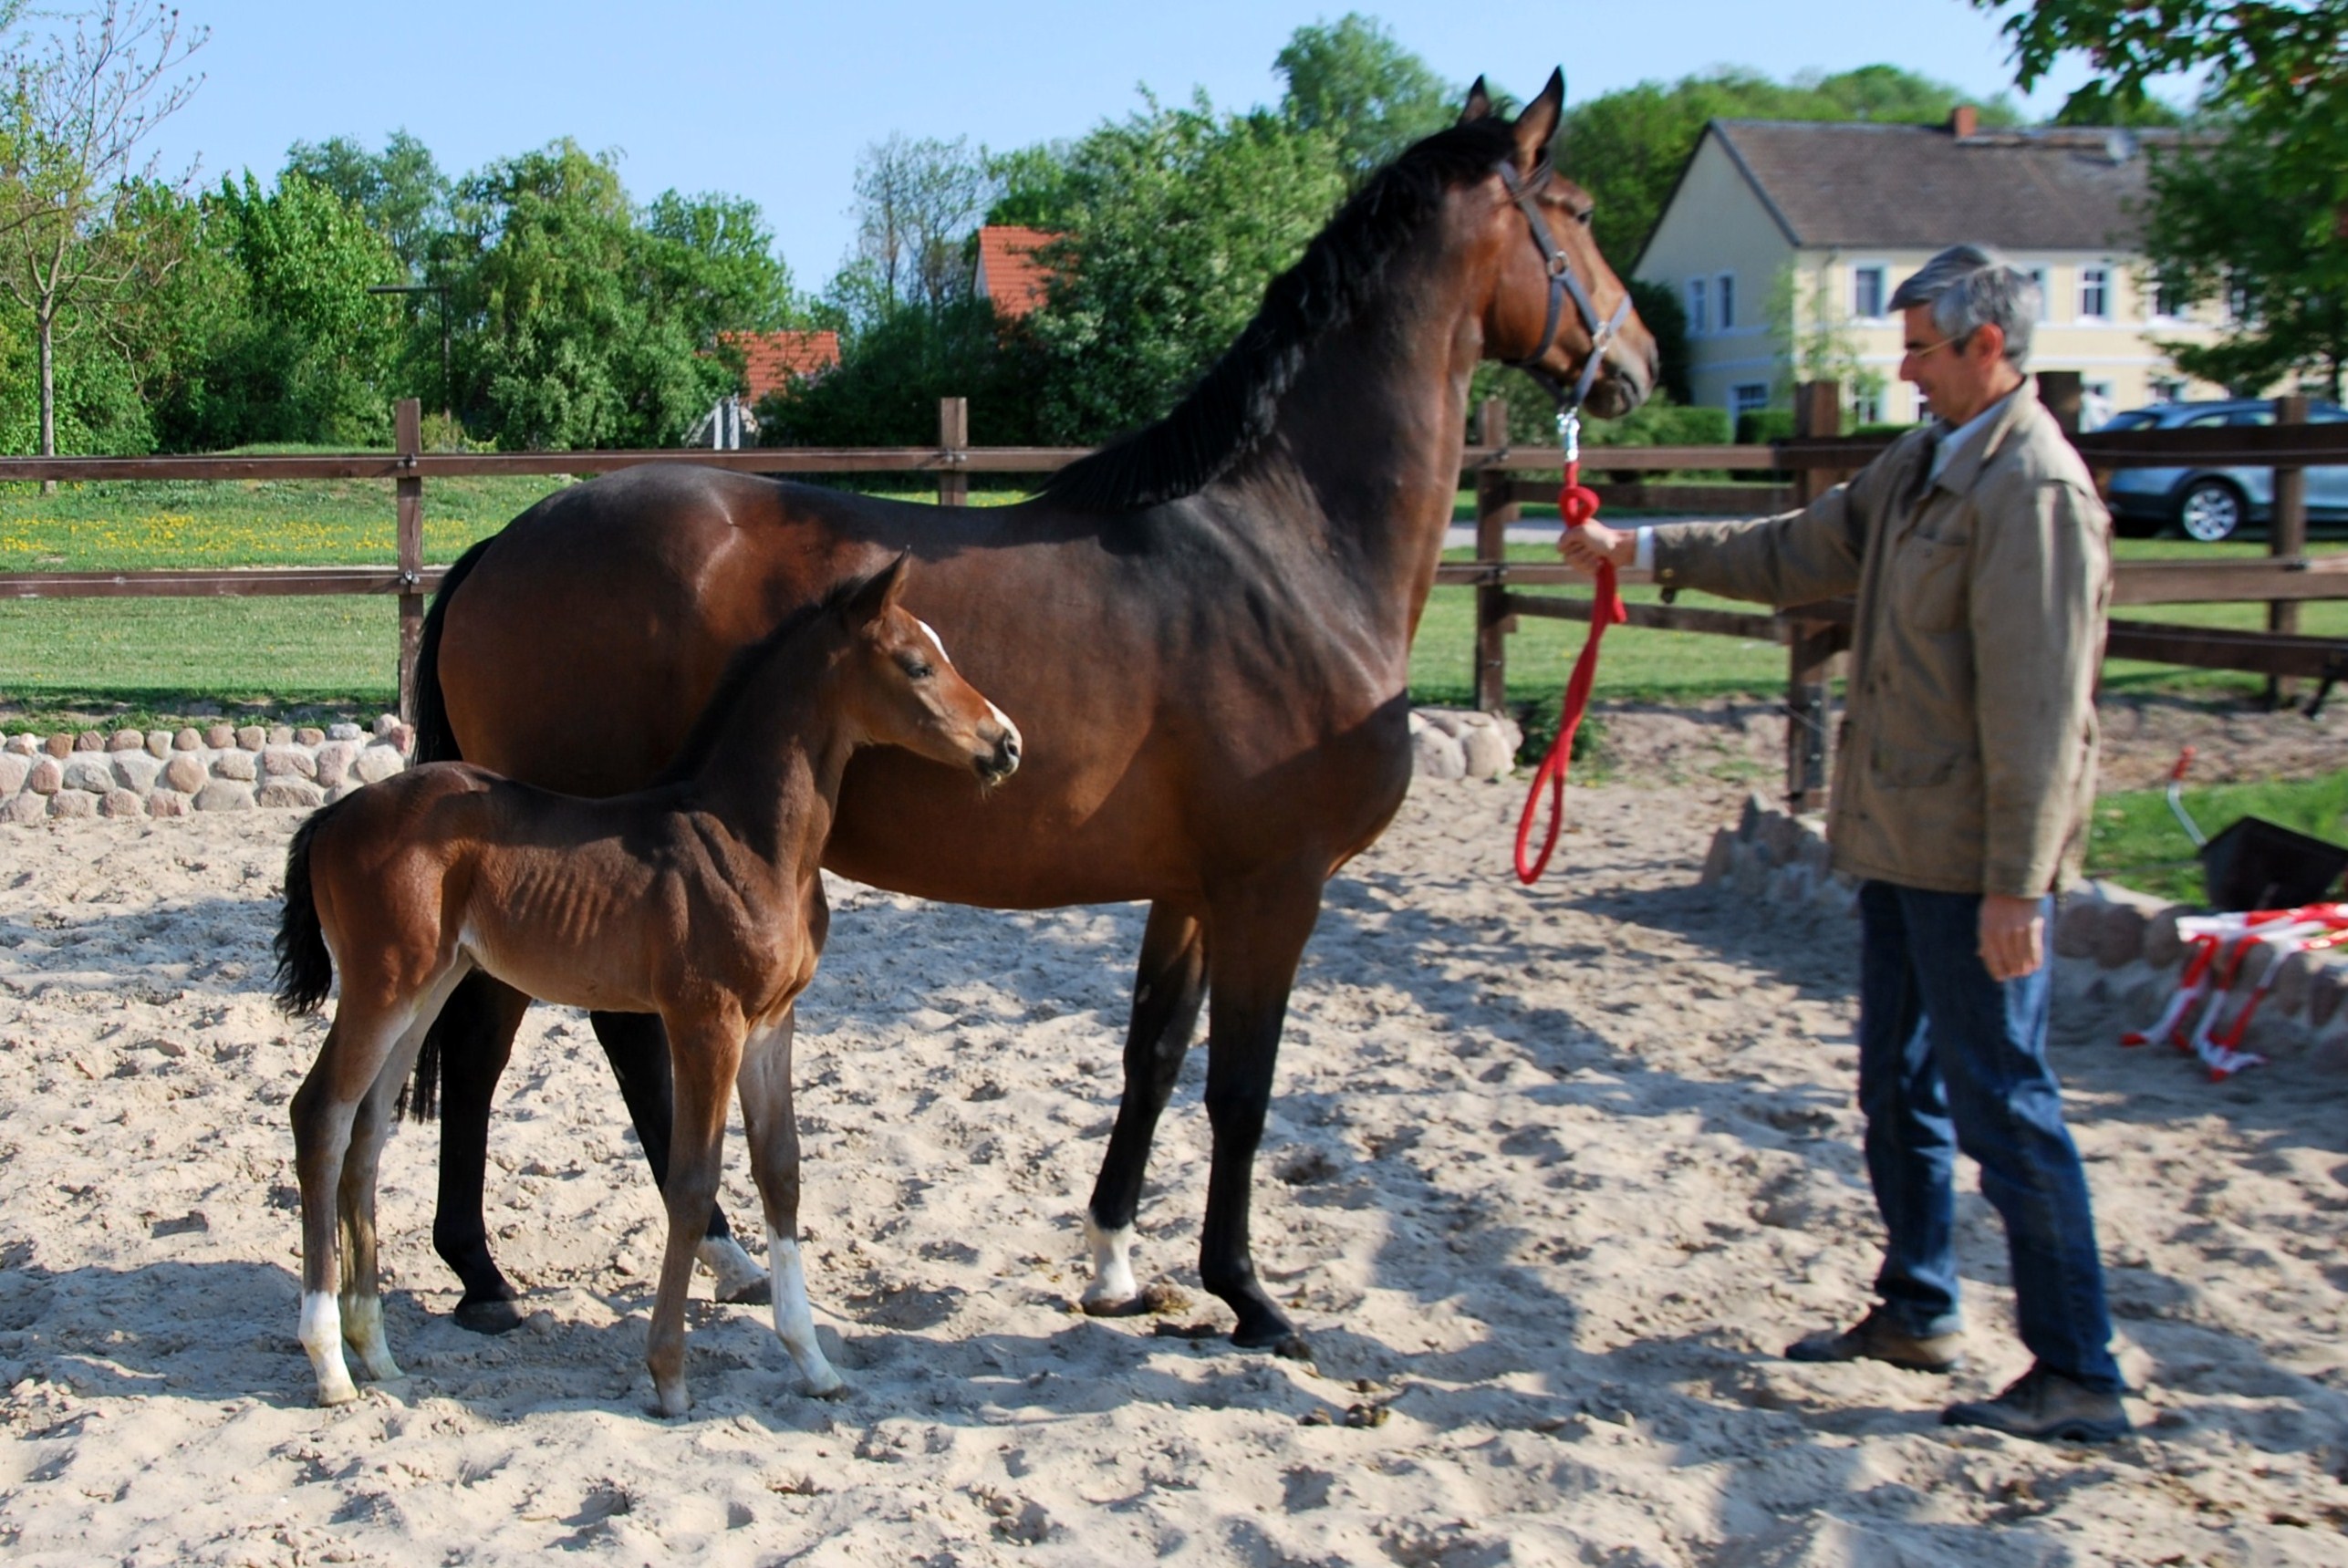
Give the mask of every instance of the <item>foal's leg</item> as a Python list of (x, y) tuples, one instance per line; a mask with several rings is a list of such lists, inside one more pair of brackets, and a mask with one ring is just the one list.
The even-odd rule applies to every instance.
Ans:
[(464, 1292), (453, 1315), (458, 1325), (480, 1333), (503, 1334), (524, 1321), (512, 1303), (520, 1294), (501, 1272), (489, 1250), (483, 1209), (489, 1121), (495, 1086), (509, 1060), (514, 1037), (531, 999), (483, 971), (475, 971), (456, 987), (432, 1028), (439, 1034), (441, 1141), (433, 1237), (434, 1249), (458, 1275)]
[(797, 1210), (801, 1193), (800, 1147), (795, 1124), (792, 1069), (795, 1013), (787, 1011), (778, 1025), (749, 1041), (737, 1083), (753, 1169), (762, 1200), (774, 1283), (773, 1304), (774, 1328), (812, 1395), (831, 1396), (845, 1386), (816, 1342), (797, 1239)]
[(290, 1104), (302, 1212), (303, 1280), (298, 1334), (314, 1369), (320, 1405), (331, 1406), (353, 1400), (358, 1395), (342, 1355), (343, 1334), (336, 1288), (340, 1282), (338, 1252), (344, 1168), (359, 1103), (374, 1086), (405, 1029), (406, 1018), (350, 1002), (352, 992), (347, 979), (345, 994), (317, 1058)]
[(1214, 1138), (1200, 1264), (1202, 1284), (1233, 1308), (1238, 1320), (1231, 1340), (1244, 1348), (1274, 1348), (1285, 1355), (1304, 1355), (1304, 1342), (1259, 1283), (1252, 1260), (1249, 1233), (1252, 1168), (1268, 1106), (1285, 1012), (1298, 962), (1318, 917), (1322, 878), (1313, 871), (1293, 868), (1262, 876), (1235, 888), (1219, 889), (1210, 914), (1214, 938), (1210, 1017), (1210, 1058), (1205, 1099)]
[(705, 1236), (719, 1182), (726, 1102), (737, 1075), (743, 1050), (743, 1030), (737, 1017), (673, 1015), (666, 1019), (671, 1048), (674, 1106), (670, 1167), (665, 1189), (670, 1230), (648, 1341), (647, 1364), (653, 1376), (659, 1407), (664, 1416), (682, 1416), (691, 1407), (684, 1378), (683, 1315), (696, 1244)]
[(431, 1025), (472, 965), (462, 958), (426, 989), (414, 1012), (355, 1112), (349, 1144), (339, 1183), (339, 1216), (343, 1248), (340, 1311), (343, 1339), (358, 1355), (369, 1379), (383, 1380), (401, 1376), (385, 1337), (379, 1291), (376, 1197), (381, 1151), (393, 1127), (395, 1100), (412, 1066)]
[(1130, 1310), (1139, 1296), (1130, 1261), (1135, 1215), (1156, 1126), (1175, 1085), (1198, 1020), (1208, 978), (1203, 924), (1195, 912), (1160, 901), (1152, 905), (1141, 950), (1124, 1054), (1126, 1086), (1087, 1211), (1085, 1232), (1092, 1252), (1094, 1278), (1082, 1299), (1086, 1311), (1098, 1314)]
[[(658, 1189), (666, 1189), (672, 1105), (669, 1044), (658, 1015), (593, 1012), (589, 1021), (612, 1068)], [(767, 1275), (734, 1240), (722, 1207), (713, 1205), (707, 1234), (696, 1248), (696, 1259), (715, 1275), (717, 1299), (738, 1304), (763, 1304), (770, 1298)]]

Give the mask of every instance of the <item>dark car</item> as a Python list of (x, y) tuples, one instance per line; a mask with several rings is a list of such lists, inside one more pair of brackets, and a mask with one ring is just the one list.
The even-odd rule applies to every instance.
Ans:
[[(2239, 535), (2250, 524), (2266, 523), (2272, 512), (2272, 470), (2249, 467), (2157, 467), (2117, 470), (2108, 484), (2107, 500), (2117, 533), (2129, 537), (2148, 537), (2172, 527), (2189, 538), (2213, 543)], [(2100, 428), (2100, 431), (2271, 425), (2274, 404), (2266, 399), (2163, 403), (2119, 413)], [(2310, 521), (2348, 519), (2348, 464), (2307, 468), (2307, 507)], [(2311, 401), (2310, 423), (2348, 422), (2348, 411), (2328, 401)]]

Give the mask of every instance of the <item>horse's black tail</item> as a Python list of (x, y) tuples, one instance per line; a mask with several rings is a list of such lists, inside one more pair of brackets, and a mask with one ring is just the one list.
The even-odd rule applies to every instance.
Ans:
[[(429, 607), (423, 623), (416, 670), (416, 706), (415, 763), (462, 760), (461, 749), (449, 722), (437, 670), (445, 618), (452, 597), (498, 535), (490, 535), (465, 551), (449, 569)], [(393, 1113), (422, 1123), (435, 1119), (442, 1077), (442, 1048), (450, 1010), (446, 1009), (430, 1028), (420, 1048), (410, 1085), (402, 1090)]]
[(437, 672), (445, 615), (450, 600), (497, 535), (481, 540), (462, 554), (448, 571), (425, 614), (416, 669), (416, 714), (414, 762), (461, 761), (461, 751), (447, 716)]
[(288, 1014), (300, 1015), (317, 1012), (331, 988), (333, 967), (317, 911), (311, 877), (310, 857), (316, 832), (336, 807), (328, 806), (312, 814), (296, 830), (289, 848), (285, 876), (285, 898), (280, 928), (273, 944), (276, 956), (275, 986), (278, 1006)]

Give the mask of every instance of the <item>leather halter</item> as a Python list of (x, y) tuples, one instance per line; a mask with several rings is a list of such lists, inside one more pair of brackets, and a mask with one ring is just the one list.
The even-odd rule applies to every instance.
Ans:
[[(1543, 257), (1550, 282), (1545, 320), (1536, 346), (1527, 357), (1501, 361), (1524, 371), (1553, 397), (1562, 412), (1578, 410), (1594, 386), (1605, 349), (1630, 312), (1631, 303), (1627, 289), (1612, 317), (1602, 320), (1585, 287), (1574, 274), (1568, 255), (1555, 243), (1534, 199), (1554, 172), (1553, 166), (1544, 157), (1527, 178), (1521, 182), (1510, 160), (1502, 160), (1495, 168), (1510, 195), (1527, 221), (1532, 243)], [(1561, 381), (1536, 364), (1553, 340), (1567, 296), (1572, 299), (1590, 336), (1590, 346), (1584, 368), (1570, 393)]]

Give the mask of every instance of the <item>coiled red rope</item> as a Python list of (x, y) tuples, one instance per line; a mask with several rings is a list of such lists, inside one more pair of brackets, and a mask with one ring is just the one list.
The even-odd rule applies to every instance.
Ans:
[[(1588, 708), (1602, 639), (1606, 628), (1628, 618), (1619, 596), (1614, 565), (1603, 562), (1597, 570), (1588, 632), (1565, 689), (1557, 735), (1534, 775), (1518, 830), (1515, 847), (1515, 870), (1521, 881), (1530, 886), (1543, 875), (1562, 829), (1564, 790), (1570, 766), (1573, 741)], [(1566, 461), (1559, 499), (1560, 513), (1568, 529), (1578, 528), (1595, 519), (1600, 504), (1596, 493), (1580, 483), (1578, 457)], [(1528, 849), (1544, 784), (1550, 789), (1550, 812), (1546, 834), (1537, 857), (1528, 861)]]

